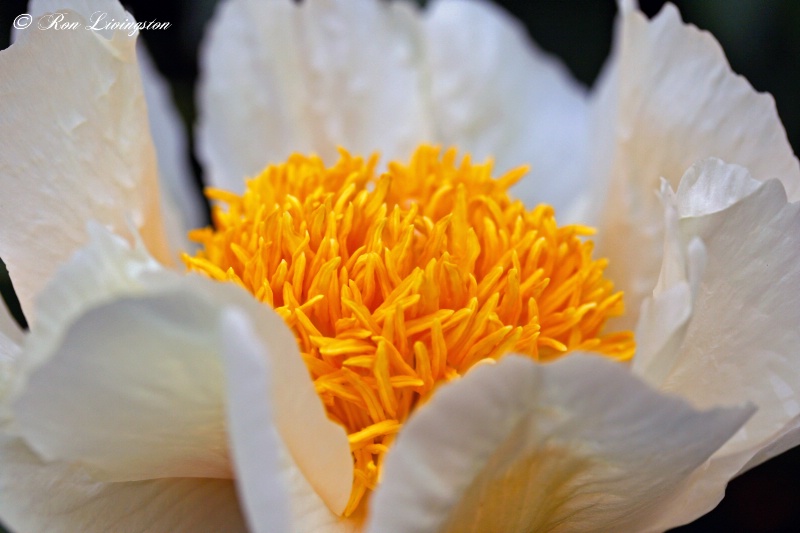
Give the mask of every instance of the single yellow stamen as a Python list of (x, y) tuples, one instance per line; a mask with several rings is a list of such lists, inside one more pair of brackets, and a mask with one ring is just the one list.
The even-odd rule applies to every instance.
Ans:
[(522, 167), (494, 180), (491, 176), (491, 163), (473, 164), (467, 156), (458, 164), (455, 151), (421, 146), (407, 166), (392, 161), (384, 174), (376, 175), (377, 155), (365, 161), (340, 149), (340, 160), (328, 169), (317, 156), (292, 155), (285, 164), (270, 166), (249, 182), (243, 196), (210, 188), (206, 195), (228, 207), (213, 207), (213, 227), (190, 232), (190, 238), (203, 245), (195, 257), (184, 256), (187, 266), (214, 279), (241, 284), (259, 300), (273, 306), (296, 333), (301, 352), (330, 418), (347, 428), (355, 467), (352, 495), (345, 514), (352, 514), (366, 495), (377, 486), (384, 455), (409, 414), (429, 397), (438, 384), (457, 378), (478, 363), (492, 361), (509, 352), (525, 354), (539, 361), (549, 361), (575, 350), (590, 350), (617, 360), (629, 360), (635, 351), (632, 332), (604, 333), (605, 321), (624, 312), (622, 296), (603, 275), (607, 260), (592, 258), (591, 228), (577, 225), (557, 227), (552, 207), (543, 204), (528, 212), (521, 202), (510, 199), (506, 190), (526, 172)]

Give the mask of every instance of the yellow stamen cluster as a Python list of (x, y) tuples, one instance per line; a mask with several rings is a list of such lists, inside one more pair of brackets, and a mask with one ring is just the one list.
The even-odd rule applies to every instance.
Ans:
[(184, 256), (188, 267), (218, 280), (238, 283), (263, 302), (273, 306), (297, 334), (300, 350), (330, 417), (347, 429), (355, 466), (355, 480), (346, 514), (353, 513), (366, 493), (377, 486), (383, 456), (409, 414), (443, 382), (457, 378), (481, 361), (490, 361), (512, 351), (546, 362), (574, 350), (588, 350), (623, 361), (632, 357), (635, 345), (631, 332), (603, 333), (605, 321), (624, 312), (622, 296), (603, 275), (606, 259), (591, 259), (592, 243), (581, 238), (594, 230), (580, 225), (557, 227), (552, 207), (541, 205), (531, 211), (507, 196), (507, 189), (526, 172), (520, 168), (493, 180), (490, 164), (473, 164), (468, 157), (457, 163), (456, 152), (422, 145), (407, 166), (391, 162), (386, 172), (378, 175), (376, 155), (366, 161), (341, 150), (339, 161), (330, 169), (318, 158), (293, 154), (285, 164), (269, 166), (259, 176), (248, 181), (243, 196), (215, 189), (206, 191), (209, 198), (228, 206), (213, 208), (213, 227), (193, 231), (189, 236), (203, 247), (195, 257)]

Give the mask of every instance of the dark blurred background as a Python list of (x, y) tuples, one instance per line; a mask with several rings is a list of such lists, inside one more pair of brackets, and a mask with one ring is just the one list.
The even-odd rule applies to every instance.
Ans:
[[(800, 3), (796, 0), (697, 0), (693, 1), (675, 1), (685, 20), (711, 32), (722, 45), (734, 70), (745, 76), (757, 90), (769, 92), (776, 98), (778, 110), (796, 154), (800, 148), (800, 57)], [(576, 77), (588, 86), (592, 85), (610, 50), (616, 6), (614, 0), (552, 0), (546, 1), (496, 0), (526, 25), (532, 38), (544, 49), (560, 57)], [(726, 497), (716, 510), (692, 524), (673, 531), (687, 533), (714, 531), (777, 533), (800, 531), (800, 447), (740, 476), (729, 485)], [(156, 2), (149, 0), (122, 0), (138, 20), (154, 20), (173, 23), (166, 31), (144, 31), (143, 35), (158, 67), (171, 83), (176, 103), (185, 121), (190, 135), (196, 114), (193, 95), (197, 72), (197, 51), (205, 25), (215, 10), (216, 0), (176, 0)], [(0, 50), (8, 46), (9, 33), (14, 17), (26, 11), (26, 0), (0, 0)], [(665, 2), (657, 0), (639, 0), (643, 11), (651, 16), (655, 15)], [(0, 288), (7, 294), (9, 285), (0, 262)], [(199, 166), (195, 164), (198, 180), (202, 179)]]

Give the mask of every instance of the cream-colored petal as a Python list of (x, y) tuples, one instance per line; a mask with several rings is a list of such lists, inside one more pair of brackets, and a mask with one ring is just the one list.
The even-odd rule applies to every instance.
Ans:
[[(336, 513), (341, 513), (346, 506), (352, 485), (353, 465), (346, 433), (342, 427), (329, 420), (300, 355), (294, 335), (277, 313), (252, 300), (253, 316), (257, 318), (252, 323), (258, 326), (251, 331), (256, 338), (243, 333), (242, 345), (248, 339), (240, 360), (228, 361), (226, 365), (230, 372), (236, 371), (240, 375), (257, 356), (268, 360), (268, 365), (252, 376), (259, 382), (250, 384), (250, 388), (241, 390), (229, 383), (229, 396), (244, 405), (258, 401), (256, 394), (270, 394), (276, 428), (292, 458), (325, 503)], [(251, 438), (250, 433), (232, 434), (234, 440)], [(270, 420), (264, 420), (265, 428)], [(239, 465), (240, 469), (249, 465)]]
[(111, 481), (124, 481), (171, 477), (231, 478), (232, 474), (229, 462), (224, 411), (223, 371), (215, 341), (217, 309), (200, 295), (174, 288), (155, 295), (122, 297), (88, 310), (66, 329), (54, 354), (28, 377), (24, 390), (14, 399), (13, 412), (16, 429), (44, 459), (80, 462), (95, 471), (97, 477)]
[(528, 38), (525, 28), (495, 6), (485, 2), (466, 2), (444, 0), (433, 3), (425, 14), (424, 23), (430, 92), (430, 111), (434, 121), (437, 141), (469, 151), (475, 159), (494, 158), (499, 172), (530, 164), (531, 172), (511, 191), (531, 206), (543, 201), (553, 204), (560, 214), (587, 184), (588, 124), (588, 106), (585, 90), (572, 80), (564, 66), (538, 49)]
[(190, 250), (192, 246), (187, 237), (187, 231), (206, 225), (206, 216), (199, 190), (193, 176), (189, 160), (189, 148), (185, 127), (174, 105), (169, 85), (158, 71), (141, 40), (136, 50), (147, 107), (150, 130), (156, 150), (160, 182), (162, 215), (173, 255), (178, 258), (180, 253)]
[(660, 178), (664, 176), (675, 189), (681, 176), (695, 161), (708, 157), (718, 157), (749, 168), (757, 180), (781, 179), (791, 198), (800, 199), (800, 171), (770, 95), (756, 93), (746, 80), (732, 72), (719, 45), (710, 34), (684, 24), (674, 6), (668, 5), (651, 21), (628, 2), (622, 2), (616, 42), (611, 61), (598, 86), (593, 103), (594, 108), (591, 169), (596, 187), (591, 197), (592, 205), (601, 211), (591, 222), (599, 225), (598, 253), (611, 259), (607, 274), (626, 294), (627, 318), (619, 324), (631, 327), (635, 325), (641, 301), (650, 295), (659, 273), (663, 235), (663, 217), (657, 194)]
[(24, 339), (25, 334), (11, 315), (5, 303), (0, 297), (0, 362), (5, 361), (11, 361), (18, 350)]
[[(91, 31), (67, 31), (39, 30), (35, 21), (12, 46), (0, 52), (0, 69), (4, 74), (0, 83), (0, 153), (0, 187), (4, 191), (0, 203), (0, 255), (6, 263), (24, 311), (29, 320), (33, 318), (32, 300), (61, 264), (87, 240), (85, 229), (88, 220), (94, 219), (127, 235), (128, 219), (139, 229), (150, 250), (160, 259), (167, 257), (160, 217), (156, 164), (146, 117), (146, 110), (135, 55), (135, 38), (120, 30), (109, 38)], [(63, 22), (86, 24), (85, 18), (65, 10)]]
[(680, 228), (680, 218), (716, 213), (729, 207), (757, 190), (760, 185), (745, 168), (712, 158), (695, 163), (682, 178), (679, 191), (684, 191), (676, 196), (667, 182), (663, 179), (660, 193), (665, 213), (665, 236), (661, 272), (652, 296), (644, 301), (636, 332), (637, 350), (632, 369), (655, 387), (660, 386), (680, 355), (680, 346), (684, 338), (694, 302), (706, 267), (707, 251), (701, 238), (695, 235), (684, 235)]
[[(228, 394), (228, 427), (237, 482), (251, 531), (270, 533), (284, 531), (316, 533), (356, 531), (357, 523), (354, 519), (343, 519), (335, 514), (301, 472), (276, 431), (276, 414), (272, 391), (275, 382), (284, 379), (273, 367), (272, 357), (264, 353), (264, 346), (248, 317), (235, 310), (229, 310), (223, 316), (223, 352), (225, 360)], [(327, 493), (325, 500), (333, 504), (332, 508), (340, 512), (347, 503), (351, 478), (340, 476), (346, 481), (339, 495)], [(324, 461), (328, 444), (325, 440), (306, 435), (318, 452)], [(325, 465), (320, 464), (320, 475), (330, 475), (334, 472), (325, 472)], [(296, 348), (288, 350), (295, 356)]]
[(214, 332), (202, 319), (215, 323), (215, 312), (201, 307), (194, 301), (181, 307), (193, 295), (179, 293), (175, 288), (186, 281), (177, 274), (163, 270), (141, 247), (133, 248), (98, 225), (89, 225), (90, 244), (74, 255), (39, 296), (39, 313), (16, 366), (14, 378), (14, 411), (16, 427), (39, 453), (49, 459), (67, 459), (89, 465), (109, 480), (178, 476), (209, 476), (226, 477), (230, 475), (224, 426), (220, 362), (216, 354), (201, 344)]
[[(38, 335), (24, 335), (25, 353), (22, 353), (23, 340), (21, 331), (17, 330), (12, 347), (16, 355), (7, 364), (5, 375), (8, 392), (21, 390), (28, 374), (37, 367), (56, 349), (64, 328), (87, 309), (117, 294), (127, 294), (142, 291), (140, 278), (144, 273), (160, 271), (161, 267), (148, 255), (140, 243), (132, 249), (126, 241), (109, 233), (106, 229), (91, 222), (87, 227), (90, 243), (74, 255), (56, 274), (39, 296), (35, 323), (30, 324)], [(0, 420), (9, 417), (8, 405), (2, 403), (0, 407)], [(5, 396), (6, 392), (0, 392), (0, 397)]]
[(650, 518), (659, 512), (663, 500), (738, 429), (753, 412), (748, 408), (720, 408), (698, 412), (680, 399), (659, 394), (630, 374), (626, 367), (592, 356), (574, 355), (548, 365), (539, 365), (526, 358), (508, 356), (495, 365), (478, 366), (461, 380), (443, 387), (405, 426), (385, 463), (382, 484), (373, 497), (368, 531), (482, 531), (647, 531)]
[[(59, 24), (67, 19), (62, 19), (57, 15), (64, 14), (68, 10), (78, 14), (88, 21), (90, 26), (94, 26), (93, 14), (97, 18), (101, 12), (106, 14), (105, 20), (114, 19), (120, 21), (127, 19), (134, 20), (132, 16), (126, 12), (118, 0), (29, 0), (26, 13), (36, 18), (46, 14), (54, 14), (56, 17), (47, 17), (42, 23), (43, 27), (47, 27), (53, 23)], [(102, 19), (96, 29), (97, 34), (109, 39), (113, 37), (114, 30), (103, 28)], [(20, 35), (27, 30), (19, 30), (15, 25), (12, 29), (12, 42), (16, 42)]]
[(316, 152), (333, 163), (338, 145), (365, 156), (380, 150), (384, 158), (407, 158), (418, 143), (429, 138), (427, 112), (422, 101), (418, 25), (410, 4), (400, 2), (386, 3), (363, 0), (314, 0), (297, 4), (288, 0), (229, 0), (221, 5), (210, 29), (201, 58), (202, 74), (199, 96), (201, 115), (198, 130), (198, 151), (212, 185), (236, 191), (243, 189), (243, 179), (260, 171), (270, 162), (283, 161), (291, 152)]
[(733, 180), (741, 179), (742, 168), (711, 159), (686, 174), (677, 192), (681, 229), (685, 239), (701, 238), (707, 250), (707, 265), (695, 302), (692, 319), (675, 369), (663, 383), (663, 389), (677, 392), (701, 407), (746, 398), (759, 406), (759, 413), (747, 424), (748, 442), (732, 443), (725, 450), (748, 449), (765, 432), (780, 430), (788, 419), (800, 415), (800, 330), (796, 327), (800, 320), (800, 303), (791, 296), (800, 283), (800, 209), (800, 203), (788, 203), (782, 185), (775, 180), (742, 189), (742, 198), (726, 209), (686, 212), (687, 206), (698, 204), (690, 198), (695, 196), (719, 197), (729, 185), (723, 177), (726, 169)]
[[(323, 498), (334, 506), (349, 493), (352, 476), (352, 462), (345, 430), (328, 420), (289, 330), (275, 313), (233, 284), (221, 284), (199, 276), (182, 277), (162, 269), (140, 249), (132, 249), (97, 226), (89, 228), (94, 240), (71, 261), (44, 292), (39, 311), (42, 320), (35, 325), (22, 360), (16, 388), (16, 423), (38, 452), (46, 456), (83, 462), (108, 479), (138, 479), (167, 476), (229, 476), (224, 421), (219, 316), (227, 305), (242, 309), (259, 327), (260, 340), (280, 378), (269, 390), (277, 410), (276, 423), (281, 437), (297, 466)], [(100, 366), (104, 371), (82, 371)], [(326, 442), (322, 451), (316, 444)], [(75, 405), (87, 407), (76, 411)]]
[[(47, 13), (61, 13), (70, 10), (80, 15), (94, 26), (94, 20), (92, 16), (98, 17), (100, 13), (106, 14), (106, 20), (124, 21), (125, 19), (134, 20), (132, 16), (126, 12), (118, 0), (29, 0), (27, 12), (35, 18)], [(105, 37), (110, 38), (114, 35), (114, 30), (103, 29), (98, 31)], [(102, 20), (98, 27), (103, 27)], [(48, 23), (53, 19), (47, 19)]]
[(684, 242), (698, 238), (702, 240), (706, 253), (706, 267), (696, 292), (691, 316), (676, 351), (669, 355), (668, 372), (652, 373), (649, 367), (636, 368), (649, 381), (663, 390), (679, 394), (700, 408), (748, 400), (758, 407), (757, 413), (690, 481), (665, 518), (664, 527), (688, 522), (710, 510), (722, 498), (727, 481), (736, 474), (800, 443), (800, 321), (800, 305), (795, 296), (800, 280), (800, 203), (787, 203), (783, 187), (779, 181), (758, 182), (737, 165), (726, 165), (717, 159), (697, 163), (682, 179), (673, 203), (680, 218), (679, 227)]
[[(7, 306), (3, 300), (0, 306), (0, 337), (11, 343), (18, 345), (21, 344), (24, 337), (24, 333), (12, 316)], [(0, 351), (0, 355), (4, 352)]]
[[(205, 184), (241, 193), (245, 178), (254, 175), (269, 162), (280, 160), (293, 151), (309, 151), (311, 147), (304, 121), (298, 119), (301, 105), (293, 100), (293, 95), (303, 92), (303, 84), (292, 44), (297, 9), (288, 1), (252, 2), (247, 0), (229, 0), (219, 4), (205, 36), (200, 54), (200, 77), (197, 96), (199, 116), (196, 132), (196, 152), (203, 165)], [(270, 45), (272, 39), (280, 43), (277, 47)]]
[(704, 244), (696, 236), (686, 245), (679, 227), (679, 216), (674, 194), (666, 180), (662, 180), (661, 196), (664, 207), (665, 229), (662, 266), (659, 278), (651, 297), (644, 300), (636, 329), (637, 350), (633, 363), (633, 371), (642, 377), (656, 388), (671, 369), (685, 335), (693, 304), (706, 265), (707, 255)]
[(280, 533), (290, 531), (291, 518), (289, 512), (290, 503), (286, 482), (282, 477), (278, 451), (280, 439), (275, 427), (269, 383), (273, 380), (268, 358), (262, 357), (258, 350), (258, 343), (247, 318), (234, 310), (228, 310), (221, 316), (223, 337), (221, 344), (226, 370), (226, 387), (229, 398), (226, 403), (228, 426), (233, 461), (236, 466), (236, 479), (250, 531), (254, 533)]
[[(721, 212), (739, 202), (757, 191), (763, 184), (755, 179), (746, 168), (733, 164), (729, 164), (717, 158), (711, 158), (694, 163), (685, 173), (681, 179), (676, 194), (670, 194), (676, 209), (680, 218), (700, 217)], [(666, 190), (662, 187), (662, 194), (666, 194)]]
[[(18, 356), (21, 349), (21, 345), (24, 339), (24, 334), (15, 321), (9, 312), (1, 297), (0, 300), (0, 402), (4, 399), (11, 381), (14, 362)], [(0, 406), (0, 425), (6, 416), (4, 408)]]
[[(17, 361), (19, 380), (42, 364), (55, 351), (67, 327), (89, 309), (113, 299), (118, 296), (140, 294), (144, 291), (145, 282), (142, 278), (150, 273), (158, 276), (169, 275), (147, 252), (139, 241), (133, 248), (122, 238), (112, 234), (105, 228), (91, 221), (85, 230), (89, 240), (88, 244), (74, 253), (67, 263), (61, 266), (54, 276), (37, 297), (35, 320), (29, 324), (36, 335), (27, 337), (24, 356)], [(16, 385), (18, 389), (22, 386), (21, 382)]]
[(200, 533), (247, 532), (237, 500), (234, 482), (227, 480), (190, 479), (167, 479), (151, 481), (123, 483), (101, 483), (94, 481), (79, 468), (63, 463), (44, 463), (18, 439), (2, 435), (0, 442), (0, 521), (12, 531), (31, 533), (103, 533), (112, 531), (116, 533), (165, 532), (191, 531)]
[[(140, 35), (136, 51), (147, 109), (150, 131), (156, 150), (160, 188), (162, 193), (161, 208), (165, 229), (173, 255), (188, 249), (189, 245), (186, 234), (190, 229), (202, 226), (205, 221), (204, 208), (192, 175), (189, 160), (189, 149), (185, 129), (173, 104), (168, 84), (160, 75), (146, 49)], [(106, 20), (131, 21), (135, 19), (115, 0), (32, 0), (28, 6), (28, 13), (35, 17), (48, 13), (59, 13), (69, 9), (81, 15), (91, 24), (103, 13)], [(99, 33), (111, 38), (113, 31), (103, 30)], [(102, 27), (103, 21), (96, 25)]]

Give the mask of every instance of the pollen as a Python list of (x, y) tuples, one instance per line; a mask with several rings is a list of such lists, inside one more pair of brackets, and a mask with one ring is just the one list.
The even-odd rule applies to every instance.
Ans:
[(606, 321), (624, 312), (623, 297), (603, 275), (608, 260), (592, 258), (592, 228), (579, 225), (557, 226), (552, 206), (540, 205), (530, 211), (506, 191), (527, 172), (523, 167), (493, 179), (491, 162), (475, 165), (468, 156), (458, 159), (456, 151), (421, 145), (408, 163), (390, 162), (386, 171), (378, 172), (378, 157), (360, 158), (340, 149), (338, 162), (328, 168), (318, 156), (291, 155), (284, 164), (268, 166), (260, 175), (247, 181), (244, 195), (209, 188), (205, 194), (216, 204), (212, 211), (213, 227), (190, 231), (190, 238), (202, 246), (195, 256), (183, 255), (188, 268), (220, 281), (237, 283), (277, 311), (295, 333), (304, 360), (330, 418), (347, 429), (355, 468), (352, 492), (345, 514), (350, 515), (379, 483), (383, 458), (409, 415), (430, 398), (440, 384), (457, 379), (478, 363), (492, 362), (508, 353), (522, 354), (545, 363), (577, 350), (591, 351), (621, 362), (632, 358), (635, 348), (632, 332), (605, 332)]

